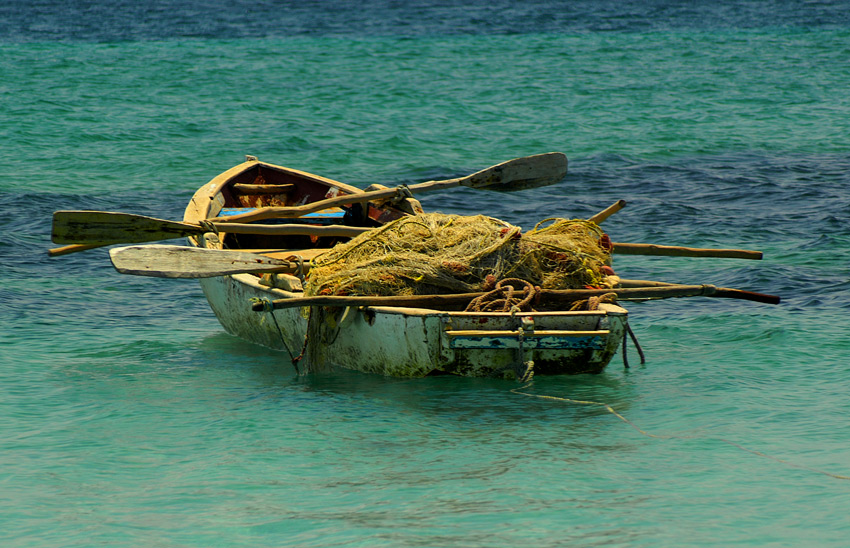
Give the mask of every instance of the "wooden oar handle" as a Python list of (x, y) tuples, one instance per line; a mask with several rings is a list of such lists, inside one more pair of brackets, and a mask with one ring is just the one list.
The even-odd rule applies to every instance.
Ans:
[(72, 244), (56, 248), (48, 249), (48, 256), (53, 257), (59, 256), (82, 251), (98, 248), (103, 246), (99, 244)]
[(604, 210), (594, 215), (587, 220), (598, 225), (615, 213), (619, 211), (626, 206), (626, 201), (622, 200), (619, 200)]
[(724, 288), (717, 288), (716, 292), (711, 297), (726, 298), (732, 298), (746, 300), (768, 304), (780, 304), (781, 298), (778, 296), (741, 290)]
[(758, 260), (763, 259), (763, 253), (759, 251), (730, 249), (709, 249), (659, 245), (653, 244), (629, 243), (613, 243), (615, 254), (625, 255), (663, 256), (686, 257), (701, 257), (732, 258)]
[[(727, 288), (715, 288), (714, 293), (710, 296), (721, 298), (734, 298), (769, 304), (780, 304), (781, 298), (778, 296), (747, 291)], [(667, 282), (642, 280), (624, 279), (620, 279), (620, 286), (624, 288), (640, 288), (663, 287), (669, 287), (675, 285)]]

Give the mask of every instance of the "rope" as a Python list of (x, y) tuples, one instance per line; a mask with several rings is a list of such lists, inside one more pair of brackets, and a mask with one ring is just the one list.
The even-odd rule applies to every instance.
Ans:
[[(522, 383), (526, 383), (530, 382), (533, 378), (534, 374), (534, 362), (530, 360), (522, 364), (525, 368), (524, 372), (519, 376), (517, 380)], [(520, 348), (520, 352), (522, 352), (522, 348)]]
[(645, 364), (646, 362), (644, 353), (630, 325), (626, 322), (626, 328), (623, 333), (622, 350), (624, 368), (630, 368), (627, 355), (627, 344), (630, 336), (639, 356), (641, 365)]
[(279, 335), (283, 346), (289, 355), (296, 372), (296, 374), (300, 374), (300, 372), (297, 364), (300, 359), (300, 355), (298, 359), (293, 358), (292, 352), (290, 351), (283, 335), (283, 332), (279, 325), (273, 312), (274, 308), (272, 302), (268, 299), (261, 299), (253, 296), (250, 300), (253, 304), (260, 303), (263, 305), (263, 312), (268, 312), (272, 319), (276, 329)]
[(396, 187), (396, 196), (391, 199), (391, 205), (397, 206), (405, 200), (409, 198), (414, 198), (414, 197), (408, 185), (404, 184)]
[(197, 222), (201, 228), (206, 232), (211, 232), (219, 236), (219, 231), (216, 225), (212, 222), (208, 220), (201, 220)]
[(292, 255), (287, 259), (293, 261), (297, 264), (296, 269), (293, 275), (298, 278), (302, 282), (302, 286), (306, 285), (306, 280), (304, 264), (304, 258), (300, 255)]
[[(516, 278), (508, 278), (497, 282), (494, 289), (482, 295), (471, 300), (464, 311), (471, 312), (499, 312), (518, 311), (525, 312), (534, 311), (531, 305), (538, 297), (541, 291), (539, 287), (533, 286), (530, 282)], [(522, 297), (514, 296), (518, 289), (522, 287)]]
[(622, 353), (624, 368), (629, 370), (630, 366), (628, 361), (627, 352), (628, 332), (624, 329), (622, 344)]
[[(627, 322), (626, 327), (626, 331), (633, 343), (639, 355), (641, 364), (645, 364), (646, 362), (644, 353), (630, 325)], [(624, 360), (625, 358), (625, 340), (624, 342)]]
[(613, 292), (612, 293), (608, 293), (598, 296), (592, 296), (585, 300), (577, 301), (573, 303), (569, 310), (572, 311), (578, 311), (582, 310), (593, 311), (598, 310), (599, 305), (603, 303), (616, 304), (617, 302), (617, 294)]
[[(666, 436), (653, 434), (644, 430), (615, 410), (608, 404), (601, 402), (582, 400), (576, 400), (570, 398), (522, 392), (519, 390), (525, 390), (534, 383), (531, 382), (521, 387), (509, 390), (515, 394), (536, 398), (585, 405), (591, 405), (602, 406), (609, 412), (633, 428), (638, 432), (643, 435), (650, 438), (671, 440), (674, 439), (701, 439), (697, 436), (688, 436), (670, 435)], [(781, 459), (743, 446), (735, 442), (722, 438), (712, 438), (719, 441), (727, 444), (754, 455), (769, 459), (791, 467), (801, 469), (820, 474), (836, 479), (845, 480), (850, 480), (850, 476), (841, 475), (805, 466)]]
[(313, 315), (312, 312), (313, 308), (311, 306), (308, 310), (307, 325), (306, 327), (304, 339), (300, 353), (298, 356), (292, 359), (292, 363), (294, 367), (298, 370), (298, 364), (305, 356), (308, 346), (309, 338)]

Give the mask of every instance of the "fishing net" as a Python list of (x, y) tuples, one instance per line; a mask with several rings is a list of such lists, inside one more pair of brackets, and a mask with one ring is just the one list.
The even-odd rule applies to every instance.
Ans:
[(582, 220), (546, 219), (524, 235), (520, 228), (487, 216), (465, 216), (428, 213), (399, 219), (335, 247), (314, 260), (305, 289), (305, 295), (415, 295), (478, 292), (491, 290), (500, 279), (519, 278), (545, 289), (565, 289), (599, 285), (605, 274), (602, 269), (610, 259), (610, 245), (605, 234), (593, 223)]

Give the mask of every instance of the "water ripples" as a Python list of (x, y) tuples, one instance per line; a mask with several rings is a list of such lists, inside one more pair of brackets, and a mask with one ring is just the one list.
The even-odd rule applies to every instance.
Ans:
[[(247, 17), (236, 7), (206, 20), (165, 0), (152, 6), (114, 4), (114, 10), (59, 29), (57, 20), (79, 8), (73, 3), (22, 21), (16, 2), (0, 7), (2, 90), (17, 100), (0, 103), (1, 178), (0, 417), (6, 534), (14, 545), (154, 544), (464, 546), (651, 545), (791, 545), (842, 546), (847, 486), (810, 469), (846, 473), (847, 310), (850, 294), (846, 93), (844, 3), (808, 3), (763, 13), (751, 6), (595, 3), (588, 15), (556, 3), (454, 5), (386, 6), (385, 18), (367, 17), (375, 5), (252, 7), (265, 17)], [(120, 276), (111, 269), (105, 249), (47, 260), (51, 213), (59, 208), (122, 211), (178, 220), (194, 189), (242, 159), (244, 153), (362, 186), (453, 178), (514, 157), (560, 149), (570, 157), (570, 173), (560, 184), (511, 194), (457, 188), (420, 197), (427, 210), (492, 215), (529, 229), (545, 217), (588, 217), (623, 198), (629, 205), (602, 225), (615, 241), (764, 250), (764, 261), (617, 256), (614, 267), (626, 277), (733, 287), (783, 296), (779, 307), (726, 299), (683, 299), (629, 304), (631, 323), (649, 359), (626, 370), (617, 356), (603, 375), (537, 380), (524, 392), (563, 399), (546, 400), (512, 392), (518, 386), (488, 379), (389, 379), (343, 371), (298, 377), (286, 357), (223, 334), (196, 283)], [(172, 9), (175, 17), (121, 26), (122, 17)], [(818, 507), (802, 514), (791, 500)]]

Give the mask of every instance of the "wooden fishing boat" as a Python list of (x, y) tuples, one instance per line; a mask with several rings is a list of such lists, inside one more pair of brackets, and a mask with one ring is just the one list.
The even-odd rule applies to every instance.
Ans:
[[(641, 280), (624, 280), (605, 271), (611, 253), (654, 256), (762, 259), (760, 250), (708, 249), (612, 241), (597, 226), (626, 204), (621, 200), (585, 221), (568, 221), (525, 233), (496, 219), (424, 214), (412, 193), (462, 186), (495, 190), (513, 190), (555, 184), (565, 177), (568, 160), (559, 152), (513, 159), (464, 177), (398, 187), (361, 189), (319, 176), (247, 158), (245, 162), (219, 175), (195, 193), (180, 222), (118, 212), (86, 211), (57, 211), (53, 213), (52, 242), (67, 245), (47, 251), (53, 257), (109, 245), (149, 242), (189, 236), (190, 246), (144, 245), (112, 248), (108, 254), (120, 273), (169, 278), (198, 278), (214, 313), (227, 331), (254, 343), (285, 351), (296, 366), (316, 370), (335, 366), (388, 375), (414, 377), (438, 374), (526, 378), (533, 374), (600, 373), (630, 332), (625, 309), (609, 302), (686, 297), (720, 297), (779, 305), (780, 297), (736, 289)], [(529, 279), (541, 279), (540, 275), (588, 275), (595, 289), (542, 289), (507, 274), (526, 271)], [(385, 267), (399, 265), (399, 255), (414, 255), (416, 246), (425, 243), (424, 259), (393, 276)], [(444, 285), (430, 286), (423, 273), (438, 264), (437, 278), (476, 293), (446, 294)], [(474, 284), (462, 284), (456, 268), (474, 255)], [(484, 219), (490, 241), (476, 240), (466, 224)], [(561, 231), (555, 241), (545, 239), (564, 227), (579, 230), (564, 248)], [(505, 249), (509, 254), (494, 254), (495, 262), (482, 263), (480, 250)], [(464, 227), (450, 240), (436, 239), (448, 226)], [(555, 287), (588, 285), (585, 280), (540, 284)], [(465, 251), (447, 262), (447, 249), (458, 247), (460, 241)], [(330, 264), (346, 273), (339, 278), (324, 276)], [(315, 264), (308, 286), (310, 296), (304, 296), (304, 273)], [(381, 251), (392, 248), (384, 263), (364, 241)], [(524, 284), (522, 303), (513, 299), (516, 283)], [(501, 291), (501, 309), (484, 302)], [(399, 241), (407, 225), (421, 227)], [(593, 268), (584, 260), (598, 254), (604, 249)], [(403, 291), (388, 289), (404, 278)], [(527, 265), (545, 265), (542, 270), (522, 270)], [(364, 251), (365, 262), (355, 260), (355, 251)], [(345, 280), (343, 285), (326, 286), (333, 279)], [(367, 286), (346, 285), (357, 278)], [(569, 255), (581, 261), (569, 267)], [(439, 256), (432, 255), (435, 244), (440, 244)], [(371, 234), (343, 244), (366, 231)], [(430, 236), (419, 237), (423, 225)], [(437, 218), (445, 225), (427, 225)]]
[[(201, 286), (220, 323), (229, 333), (249, 341), (285, 352), (285, 356), (312, 369), (339, 367), (394, 376), (417, 377), (438, 374), (514, 378), (537, 374), (599, 373), (616, 352), (627, 328), (627, 310), (613, 304), (602, 303), (593, 311), (499, 312), (464, 312), (460, 306), (421, 307), (378, 305), (327, 308), (322, 306), (273, 308), (261, 304), (303, 297), (298, 276), (285, 274), (234, 273), (200, 279)], [(294, 206), (310, 209), (310, 204), (363, 193), (360, 189), (330, 179), (251, 158), (216, 177), (196, 192), (185, 211), (184, 224), (207, 226), (210, 230), (190, 237), (191, 245), (202, 249), (238, 251), (249, 257), (268, 257), (306, 263), (341, 241), (345, 241), (360, 231), (421, 211), (419, 204), (408, 195), (389, 189), (386, 195), (401, 194), (394, 199), (381, 199), (284, 217), (276, 215), (275, 208)], [(228, 229), (229, 220), (235, 226), (262, 222), (265, 227), (278, 225), (277, 229), (240, 231)]]

